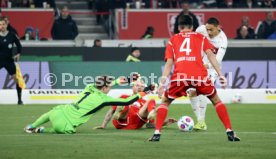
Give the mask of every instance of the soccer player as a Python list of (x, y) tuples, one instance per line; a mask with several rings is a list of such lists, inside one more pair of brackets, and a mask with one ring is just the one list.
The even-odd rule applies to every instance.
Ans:
[(164, 70), (162, 79), (160, 81), (160, 85), (158, 89), (158, 94), (160, 98), (164, 92), (164, 87), (171, 70), (171, 69), (174, 64), (174, 71), (170, 79), (170, 83), (168, 88), (165, 92), (165, 94), (162, 99), (161, 105), (157, 109), (156, 127), (153, 135), (148, 141), (159, 141), (161, 136), (161, 129), (164, 122), (166, 118), (168, 111), (168, 107), (174, 99), (183, 96), (187, 96), (186, 91), (190, 88), (195, 88), (197, 94), (202, 94), (207, 96), (211, 101), (215, 107), (217, 113), (226, 130), (227, 137), (229, 141), (240, 141), (240, 140), (233, 131), (226, 107), (221, 101), (214, 86), (208, 76), (206, 67), (204, 65), (202, 58), (203, 53), (205, 53), (212, 66), (216, 71), (220, 78), (220, 82), (226, 86), (226, 81), (227, 82), (220, 69), (217, 61), (215, 55), (212, 50), (215, 47), (208, 41), (209, 40), (200, 33), (192, 32), (193, 26), (192, 27), (193, 22), (190, 16), (183, 15), (179, 19), (179, 27), (180, 33), (173, 36), (168, 43), (166, 48), (165, 59), (166, 62)]
[[(216, 58), (218, 62), (220, 69), (221, 67), (222, 60), (226, 52), (227, 45), (228, 43), (227, 38), (224, 32), (220, 29), (220, 25), (218, 20), (216, 18), (212, 17), (207, 20), (206, 25), (202, 25), (196, 29), (196, 32), (203, 34), (209, 40), (212, 45), (216, 47)], [(201, 95), (197, 96), (190, 96), (190, 99), (193, 110), (197, 118), (197, 123), (194, 127), (195, 130), (207, 130), (207, 126), (205, 122), (205, 116), (207, 105), (207, 101), (205, 96), (204, 95)], [(207, 69), (208, 73), (208, 75), (213, 83), (214, 83), (218, 76), (218, 75), (205, 54), (204, 55), (203, 60), (204, 64)], [(189, 91), (193, 91), (192, 89)]]
[[(108, 111), (105, 116), (104, 120), (101, 126), (94, 127), (94, 129), (102, 129), (106, 128), (106, 127), (113, 115), (113, 119), (112, 122), (114, 127), (118, 129), (124, 129), (129, 130), (138, 129), (142, 128), (145, 123), (147, 125), (146, 126), (151, 128), (154, 127), (155, 107), (156, 105), (155, 100), (151, 99), (150, 100), (146, 100), (142, 98), (139, 99), (139, 100), (128, 106), (113, 106)], [(137, 80), (133, 85), (132, 90), (134, 95), (144, 90), (145, 86), (144, 82), (141, 80)], [(176, 122), (176, 120), (171, 118), (172, 119), (167, 119), (164, 124), (166, 126)], [(121, 95), (120, 99), (121, 98), (126, 98), (130, 96), (126, 95)], [(153, 87), (155, 87), (154, 84)]]
[[(30, 133), (62, 133), (71, 134), (76, 132), (76, 128), (81, 125), (85, 123), (90, 119), (92, 115), (105, 106), (118, 105), (128, 105), (136, 101), (147, 93), (141, 92), (135, 95), (129, 97), (125, 99), (119, 98), (113, 98), (107, 95), (111, 88), (112, 84), (118, 84), (118, 80), (115, 80), (115, 82), (111, 82), (115, 79), (111, 76), (104, 76), (98, 76), (95, 81), (95, 84), (88, 84), (84, 90), (77, 98), (72, 104), (62, 105), (57, 106), (48, 112), (39, 117), (35, 122), (29, 125), (24, 128), (25, 132)], [(39, 127), (43, 124), (49, 122), (50, 121), (53, 127), (49, 128)]]
[[(0, 69), (5, 68), (9, 74), (10, 75), (11, 75), (16, 83), (16, 87), (18, 99), (18, 104), (21, 105), (23, 104), (21, 97), (22, 95), (22, 90), (19, 85), (18, 83), (18, 79), (16, 77), (16, 66), (14, 62), (17, 61), (19, 61), (22, 48), (20, 41), (16, 34), (11, 32), (7, 30), (7, 22), (4, 17), (0, 17)], [(17, 52), (15, 56), (14, 57), (12, 51), (15, 43), (17, 50)]]

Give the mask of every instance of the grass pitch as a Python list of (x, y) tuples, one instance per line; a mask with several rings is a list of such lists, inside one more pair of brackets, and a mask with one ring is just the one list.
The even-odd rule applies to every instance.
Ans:
[[(208, 131), (204, 132), (197, 132), (185, 133), (178, 130), (176, 124), (170, 126), (163, 129), (163, 133), (161, 137), (161, 141), (157, 143), (152, 143), (146, 142), (147, 138), (151, 137), (154, 129), (126, 130), (115, 130), (110, 122), (106, 130), (92, 130), (93, 127), (100, 125), (108, 108), (106, 108), (96, 113), (89, 122), (81, 126), (77, 130), (77, 134), (70, 135), (52, 134), (27, 134), (23, 132), (23, 127), (32, 122), (43, 113), (51, 109), (55, 105), (26, 105), (22, 106), (12, 105), (0, 105), (0, 159), (54, 159), (58, 158), (71, 159), (84, 159), (88, 158), (93, 159), (148, 159), (178, 159), (182, 158), (191, 159), (264, 159), (276, 159), (276, 105), (254, 104), (236, 104), (234, 105), (228, 105), (228, 109), (232, 122), (233, 128), (242, 140), (241, 142), (228, 142), (226, 136), (225, 131), (216, 114), (215, 110), (212, 106), (208, 106), (207, 113), (207, 119)], [(170, 117), (178, 118), (183, 115), (189, 115), (195, 119), (190, 105), (171, 105), (169, 112)]]

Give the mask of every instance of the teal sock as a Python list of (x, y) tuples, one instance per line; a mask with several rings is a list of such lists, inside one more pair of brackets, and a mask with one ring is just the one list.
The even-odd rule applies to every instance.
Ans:
[(49, 119), (50, 111), (42, 115), (33, 123), (30, 125), (34, 128), (36, 128), (49, 121)]

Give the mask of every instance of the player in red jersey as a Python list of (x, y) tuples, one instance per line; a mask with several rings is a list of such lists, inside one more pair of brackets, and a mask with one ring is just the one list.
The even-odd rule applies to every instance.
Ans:
[[(105, 116), (104, 120), (101, 126), (98, 126), (93, 129), (102, 129), (106, 128), (106, 127), (113, 115), (113, 119), (112, 122), (114, 127), (118, 129), (122, 129), (131, 130), (138, 129), (142, 128), (145, 123), (148, 128), (154, 127), (155, 109), (156, 104), (154, 99), (146, 100), (142, 98), (128, 106), (112, 106), (112, 108), (108, 110), (108, 111)], [(133, 94), (136, 94), (144, 90), (145, 86), (144, 82), (141, 80), (139, 80), (134, 83), (132, 88)], [(166, 126), (176, 122), (178, 120), (171, 118), (165, 121), (163, 125)], [(129, 95), (121, 95), (121, 98), (125, 98), (129, 97)]]
[(207, 71), (203, 63), (202, 57), (205, 52), (208, 58), (208, 59), (218, 74), (220, 78), (220, 82), (225, 85), (227, 82), (225, 77), (223, 76), (215, 56), (212, 50), (215, 47), (207, 40), (208, 39), (199, 33), (192, 32), (193, 27), (192, 26), (193, 23), (191, 17), (186, 15), (184, 15), (179, 18), (179, 27), (180, 33), (173, 36), (168, 43), (166, 50), (165, 57), (166, 64), (163, 72), (163, 76), (160, 82), (160, 85), (158, 89), (158, 94), (160, 98), (164, 92), (164, 87), (171, 70), (171, 69), (174, 64), (174, 70), (173, 74), (170, 79), (170, 83), (168, 89), (166, 90), (161, 103), (157, 110), (156, 126), (155, 131), (153, 135), (148, 141), (159, 141), (160, 139), (162, 126), (166, 118), (168, 111), (168, 107), (174, 99), (183, 96), (187, 96), (187, 91), (191, 88), (196, 89), (197, 95), (202, 94), (209, 98), (215, 107), (218, 115), (226, 130), (226, 133), (229, 141), (240, 141), (233, 131), (226, 107), (221, 101), (213, 84), (207, 75)]

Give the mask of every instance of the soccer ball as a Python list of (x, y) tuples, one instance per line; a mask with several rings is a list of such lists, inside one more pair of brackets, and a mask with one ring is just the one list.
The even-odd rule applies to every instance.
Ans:
[(231, 100), (232, 103), (241, 103), (242, 102), (242, 98), (241, 94), (238, 93), (234, 95)]
[(192, 118), (188, 116), (182, 116), (178, 121), (177, 123), (178, 127), (181, 131), (187, 132), (192, 131), (194, 126), (194, 122)]

